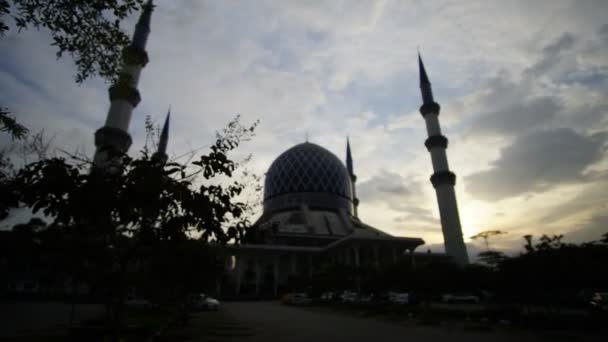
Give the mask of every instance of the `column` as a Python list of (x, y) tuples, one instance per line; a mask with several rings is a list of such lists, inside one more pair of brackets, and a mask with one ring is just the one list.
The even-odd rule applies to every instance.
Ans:
[(274, 282), (273, 287), (274, 295), (277, 296), (278, 294), (278, 289), (280, 278), (280, 255), (279, 257), (278, 255), (274, 257)]
[(257, 257), (254, 261), (255, 275), (255, 290), (256, 296), (258, 296), (260, 292), (261, 273), (260, 266), (260, 261)]
[(373, 245), (374, 264), (377, 269), (380, 265), (379, 254), (379, 249), (378, 245)]
[(237, 296), (240, 295), (242, 281), (242, 277), (244, 265), (246, 265), (246, 260), (244, 255), (236, 255), (236, 263), (235, 267), (236, 275), (236, 285), (235, 292)]
[(308, 272), (309, 278), (312, 278), (313, 274), (313, 258), (311, 253), (308, 257)]
[(296, 275), (297, 273), (297, 256), (294, 254), (293, 253), (290, 257), (290, 272), (292, 275)]

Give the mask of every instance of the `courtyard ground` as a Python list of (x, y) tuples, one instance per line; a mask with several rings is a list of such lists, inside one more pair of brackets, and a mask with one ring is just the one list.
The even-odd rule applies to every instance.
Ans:
[(531, 341), (603, 341), (599, 336), (580, 336), (565, 332), (536, 332), (515, 330), (508, 328), (476, 329), (474, 324), (452, 323), (441, 323), (429, 325), (422, 325), (406, 317), (398, 319), (394, 317), (358, 317), (340, 312), (310, 308), (282, 306), (275, 302), (235, 302), (224, 304), (220, 312), (204, 312), (195, 314), (190, 324), (186, 329), (176, 332), (177, 335), (167, 337), (169, 341), (180, 337), (189, 341), (262, 341), (267, 342), (294, 341), (318, 342), (329, 341), (337, 342), (344, 341), (352, 342), (363, 341), (381, 342), (386, 341), (435, 341), (448, 340), (452, 342), (464, 341), (469, 342), (493, 340), (491, 342), (512, 341), (524, 342)]

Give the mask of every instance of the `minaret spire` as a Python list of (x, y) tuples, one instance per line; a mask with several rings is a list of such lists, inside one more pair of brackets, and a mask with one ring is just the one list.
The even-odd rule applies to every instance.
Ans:
[(353, 162), (352, 158), (350, 145), (349, 141), (349, 137), (347, 135), (347, 144), (346, 159), (346, 163), (347, 169), (350, 175), (352, 175), (354, 174), (353, 167)]
[(419, 76), (420, 74), (420, 87), (422, 96), (423, 104), (433, 103), (434, 102), (431, 85), (422, 60), (420, 53), (418, 51)]
[(137, 88), (141, 72), (148, 62), (148, 56), (145, 49), (150, 31), (150, 25), (151, 17), (154, 6), (152, 0), (148, 0), (144, 5), (135, 29), (131, 44), (123, 50), (123, 64), (118, 79), (109, 89), (110, 106), (106, 119), (105, 125), (96, 131), (95, 136), (96, 151), (94, 158), (94, 166), (98, 168), (107, 166), (110, 162), (120, 160), (110, 154), (119, 154), (126, 153), (132, 142), (129, 132), (129, 126), (133, 110), (141, 100), (140, 94)]
[(168, 158), (167, 153), (167, 149), (169, 134), (169, 128), (171, 111), (169, 109), (163, 126), (159, 140), (158, 147), (156, 152), (153, 157), (158, 159), (162, 164), (166, 163)]
[(440, 112), (440, 105), (434, 101), (430, 82), (419, 53), (418, 55), (420, 77), (420, 86), (423, 104), (420, 108), (420, 112), (425, 120), (428, 136), (425, 145), (431, 156), (434, 172), (430, 179), (435, 189), (438, 203), (446, 253), (452, 257), (459, 264), (463, 265), (468, 264), (468, 256), (463, 237), (456, 198), (454, 188), (456, 177), (449, 169), (446, 151), (448, 143), (448, 139), (442, 135), (438, 117)]
[(142, 12), (137, 22), (134, 34), (133, 33), (132, 45), (141, 49), (144, 50), (147, 43), (147, 41), (150, 31), (150, 27), (151, 17), (154, 6), (152, 0), (148, 0), (142, 7)]
[(352, 186), (352, 195), (354, 207), (354, 216), (358, 218), (358, 208), (359, 200), (356, 195), (356, 180), (357, 178), (354, 172), (353, 162), (350, 145), (349, 138), (347, 135), (346, 161), (346, 166), (351, 180)]

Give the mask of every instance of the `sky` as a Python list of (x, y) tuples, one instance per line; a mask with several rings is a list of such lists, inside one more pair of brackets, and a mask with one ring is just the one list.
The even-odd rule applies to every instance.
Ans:
[[(565, 234), (567, 241), (579, 242), (597, 239), (608, 230), (608, 19), (607, 0), (497, 1), (314, 0), (308, 1), (267, 1), (157, 0), (148, 47), (150, 62), (144, 69), (139, 88), (143, 100), (135, 110), (130, 128), (134, 143), (131, 150), (135, 155), (145, 141), (144, 119), (148, 114), (160, 125), (170, 105), (172, 112), (169, 155), (175, 157), (194, 149), (209, 146), (217, 132), (239, 113), (244, 124), (260, 121), (255, 138), (240, 147), (235, 158), (253, 155), (247, 167), (262, 176), (279, 153), (306, 140), (323, 146), (344, 160), (346, 137), (350, 137), (360, 202), (359, 215), (363, 221), (397, 236), (422, 237), (433, 251), (441, 251), (442, 237), (435, 194), (429, 178), (433, 171), (424, 143), (426, 136), (425, 123), (418, 110), (421, 104), (417, 65), (417, 50), (421, 52), (441, 113), (439, 117), (444, 135), (449, 139), (448, 156), (450, 168), (457, 176), (456, 190), (465, 240), (472, 254), (483, 249), (483, 242), (469, 238), (483, 230), (501, 230), (507, 233), (490, 239), (491, 248), (511, 251), (522, 248), (524, 235)], [(93, 155), (93, 132), (103, 125), (109, 104), (106, 82), (95, 78), (79, 86), (74, 83), (75, 67), (69, 58), (57, 60), (47, 31), (13, 31), (0, 40), (0, 104), (10, 109), (32, 132), (44, 129), (56, 148)], [(136, 16), (123, 23), (124, 30), (132, 32)]]

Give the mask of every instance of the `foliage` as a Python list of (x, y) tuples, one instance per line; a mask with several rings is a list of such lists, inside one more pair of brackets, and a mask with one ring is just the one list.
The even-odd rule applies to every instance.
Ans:
[(121, 52), (130, 42), (129, 38), (120, 27), (121, 22), (136, 11), (142, 8), (143, 0), (48, 0), (42, 2), (38, 0), (0, 0), (0, 37), (4, 36), (10, 27), (6, 19), (11, 18), (19, 31), (30, 29), (46, 29), (51, 33), (52, 43), (57, 49), (57, 58), (67, 54), (72, 58), (77, 67), (76, 82), (80, 83), (93, 76), (98, 75), (108, 80), (114, 80), (117, 76), (121, 60)]
[(7, 109), (0, 107), (0, 132), (5, 132), (9, 134), (13, 139), (23, 139), (26, 135), (28, 133), (28, 129), (22, 125), (18, 123), (13, 116), (11, 116)]

